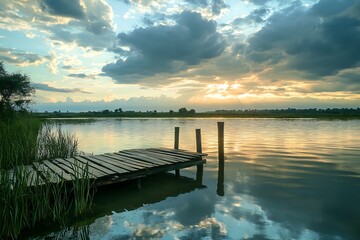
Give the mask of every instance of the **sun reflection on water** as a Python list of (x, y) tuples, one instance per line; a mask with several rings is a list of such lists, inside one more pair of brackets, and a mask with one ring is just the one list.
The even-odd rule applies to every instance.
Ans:
[[(94, 239), (321, 239), (360, 239), (360, 231), (357, 224), (360, 220), (360, 209), (356, 207), (360, 199), (359, 189), (360, 185), (360, 150), (357, 145), (360, 140), (360, 121), (322, 121), (311, 119), (283, 120), (271, 119), (129, 119), (119, 121), (106, 119), (83, 126), (63, 125), (70, 131), (74, 131), (80, 140), (80, 147), (82, 151), (97, 153), (117, 151), (123, 149), (151, 147), (173, 147), (174, 126), (180, 126), (180, 148), (195, 151), (195, 128), (202, 128), (203, 151), (209, 154), (204, 170), (203, 186), (194, 185), (194, 169), (181, 170), (182, 179), (162, 176), (149, 180), (141, 191), (122, 185), (98, 195), (94, 212), (98, 212), (97, 218), (89, 223), (89, 238)], [(219, 184), (217, 162), (217, 121), (225, 121), (225, 153), (227, 158), (225, 164), (224, 179)], [(219, 194), (219, 185), (222, 189), (223, 194)]]

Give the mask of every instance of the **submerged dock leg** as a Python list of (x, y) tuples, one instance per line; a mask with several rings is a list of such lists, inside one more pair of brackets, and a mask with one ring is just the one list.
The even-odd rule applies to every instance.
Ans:
[[(196, 129), (196, 148), (198, 153), (202, 153), (202, 149), (201, 134), (201, 129)], [(198, 166), (197, 164), (196, 181), (201, 184), (202, 184), (203, 172), (203, 164), (199, 164)]]
[[(180, 128), (179, 127), (175, 127), (174, 145), (174, 149), (179, 149), (179, 132)], [(175, 170), (175, 174), (178, 178), (180, 175), (180, 170), (178, 169)]]

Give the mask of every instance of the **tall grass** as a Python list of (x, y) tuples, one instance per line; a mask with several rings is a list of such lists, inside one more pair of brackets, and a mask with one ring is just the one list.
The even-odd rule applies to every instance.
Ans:
[(54, 159), (59, 157), (62, 158), (71, 157), (77, 154), (78, 140), (72, 135), (62, 131), (60, 125), (52, 123), (47, 123), (40, 120), (28, 117), (16, 119), (10, 122), (0, 122), (0, 169), (10, 169), (16, 166), (29, 164), (35, 161), (48, 160)]
[(37, 139), (37, 147), (36, 151), (38, 160), (46, 160), (44, 159), (50, 160), (56, 158), (63, 158), (72, 157), (77, 155), (78, 141), (75, 136), (68, 133), (62, 131), (60, 125), (48, 123), (43, 125), (39, 135)]
[(9, 169), (19, 165), (24, 165), (29, 164), (37, 159), (37, 140), (39, 132), (42, 127), (41, 121), (31, 118), (26, 117), (22, 119), (14, 119), (14, 121), (0, 122), (0, 169)]
[[(45, 171), (40, 174), (30, 175), (28, 168), (24, 166), (39, 160), (70, 157), (78, 153), (77, 147), (78, 143), (77, 139), (73, 135), (63, 132), (59, 125), (54, 124), (44, 123), (39, 120), (27, 117), (7, 122), (0, 122), (0, 239), (7, 238), (17, 239), (24, 229), (30, 229), (39, 224), (45, 225), (49, 223), (55, 223), (64, 227), (68, 220), (73, 217), (77, 217), (89, 210), (92, 204), (93, 194), (92, 182), (89, 176), (88, 165), (83, 166), (76, 162), (74, 164), (75, 173), (73, 181), (69, 183), (63, 180), (55, 184), (49, 181), (51, 173)], [(30, 180), (33, 186), (28, 187)]]
[(74, 170), (75, 175), (72, 182), (73, 184), (73, 189), (72, 187), (74, 198), (75, 216), (79, 216), (85, 213), (89, 210), (90, 210), (94, 193), (92, 186), (92, 182), (90, 179), (89, 171), (89, 167), (87, 163), (85, 164), (81, 163), (77, 160), (71, 165)]

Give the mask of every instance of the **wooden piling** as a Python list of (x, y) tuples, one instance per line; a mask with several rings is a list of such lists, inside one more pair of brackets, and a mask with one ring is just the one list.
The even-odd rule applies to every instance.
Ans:
[[(202, 148), (201, 133), (201, 129), (196, 129), (196, 148), (198, 153), (202, 153)], [(197, 182), (202, 184), (203, 172), (203, 164), (199, 164), (198, 166), (197, 164), (197, 169), (196, 178)]]
[[(174, 145), (174, 149), (179, 149), (179, 133), (180, 129), (179, 127), (175, 127)], [(180, 170), (178, 169), (176, 171), (175, 169), (175, 174), (178, 178), (180, 175)]]
[(218, 168), (218, 175), (217, 190), (217, 194), (220, 196), (224, 196), (224, 162), (225, 158), (224, 153), (224, 122), (219, 122), (217, 123), (218, 127), (218, 155), (219, 159)]
[(180, 128), (179, 127), (175, 127), (175, 131), (174, 144), (174, 149), (179, 149), (179, 132)]
[(202, 148), (201, 133), (201, 129), (196, 129), (196, 148), (198, 153), (202, 153)]
[(219, 122), (217, 123), (218, 127), (218, 149), (219, 163), (220, 161), (224, 162), (225, 157), (224, 156), (224, 122)]

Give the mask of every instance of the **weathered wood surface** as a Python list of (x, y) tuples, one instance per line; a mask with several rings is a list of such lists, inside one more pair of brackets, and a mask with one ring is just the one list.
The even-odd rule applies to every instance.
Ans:
[(207, 161), (202, 157), (207, 155), (178, 149), (156, 148), (149, 148), (147, 149), (140, 149), (126, 150), (118, 152), (91, 156), (79, 156), (64, 159), (58, 158), (52, 161), (45, 161), (38, 163), (36, 162), (31, 165), (25, 166), (28, 176), (28, 186), (32, 186), (38, 184), (42, 184), (45, 182), (57, 183), (61, 181), (72, 181), (79, 178), (84, 178), (84, 169), (88, 169), (87, 173), (89, 178), (94, 180), (96, 185), (102, 185), (134, 179), (157, 173), (180, 169), (203, 164)]

